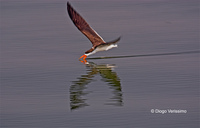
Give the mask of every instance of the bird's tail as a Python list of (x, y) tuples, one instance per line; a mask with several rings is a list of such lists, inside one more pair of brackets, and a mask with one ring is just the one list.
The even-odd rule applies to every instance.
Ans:
[(114, 44), (118, 42), (121, 38), (121, 36), (115, 40), (108, 42), (106, 43)]

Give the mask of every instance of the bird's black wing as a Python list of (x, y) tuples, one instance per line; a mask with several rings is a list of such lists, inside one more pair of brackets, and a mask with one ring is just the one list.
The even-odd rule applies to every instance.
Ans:
[(67, 3), (67, 8), (69, 16), (77, 28), (92, 42), (93, 46), (94, 47), (95, 47), (103, 43), (105, 43), (105, 42), (102, 38), (102, 37), (98, 35), (96, 31), (92, 29), (86, 21), (81, 17), (79, 13), (77, 13), (69, 3), (68, 1)]

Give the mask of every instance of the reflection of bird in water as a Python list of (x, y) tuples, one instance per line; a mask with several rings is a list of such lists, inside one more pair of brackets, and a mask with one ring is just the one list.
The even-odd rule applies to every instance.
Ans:
[(100, 35), (98, 35), (98, 33), (94, 30), (89, 25), (72, 7), (69, 3), (68, 1), (67, 4), (67, 8), (69, 16), (73, 22), (76, 27), (90, 40), (93, 46), (92, 48), (85, 52), (86, 53), (79, 58), (80, 60), (82, 57), (85, 62), (86, 57), (90, 55), (95, 54), (96, 52), (108, 50), (112, 48), (117, 47), (117, 44), (116, 44), (120, 39), (120, 37), (117, 39), (113, 41), (109, 42), (106, 43)]
[(92, 62), (88, 62), (87, 61), (86, 66), (89, 70), (87, 70), (87, 74), (83, 75), (82, 76), (77, 78), (77, 81), (73, 81), (73, 83), (70, 87), (70, 105), (72, 110), (87, 106), (89, 105), (86, 102), (87, 99), (81, 98), (85, 95), (89, 93), (85, 90), (87, 89), (86, 85), (93, 81), (93, 77), (98, 74), (104, 79), (101, 79), (101, 80), (107, 83), (113, 91), (112, 92), (114, 96), (107, 102), (110, 102), (105, 104), (108, 104), (118, 106), (122, 106), (123, 104), (122, 93), (120, 80), (116, 73), (111, 69), (115, 67), (115, 65), (109, 64), (104, 64), (98, 65)]

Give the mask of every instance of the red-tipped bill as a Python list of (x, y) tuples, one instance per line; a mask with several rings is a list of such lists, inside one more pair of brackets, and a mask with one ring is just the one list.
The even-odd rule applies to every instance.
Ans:
[(87, 57), (87, 55), (83, 54), (85, 55), (82, 55), (79, 59), (79, 61), (82, 57), (84, 61)]

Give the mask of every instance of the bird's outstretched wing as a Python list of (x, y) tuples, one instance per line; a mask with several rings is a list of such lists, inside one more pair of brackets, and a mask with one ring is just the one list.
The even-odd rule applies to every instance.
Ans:
[(68, 1), (67, 3), (67, 8), (69, 16), (77, 28), (92, 42), (93, 46), (94, 47), (95, 47), (103, 43), (105, 43), (105, 42), (102, 38), (102, 37), (98, 35), (96, 31), (92, 29), (86, 21), (81, 17), (79, 13), (77, 13), (69, 3)]

